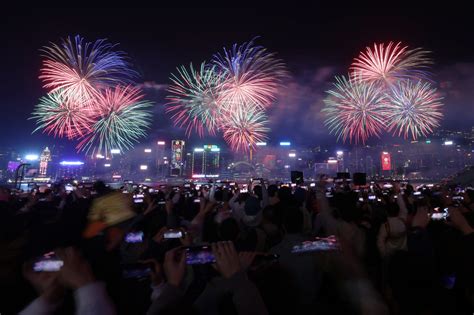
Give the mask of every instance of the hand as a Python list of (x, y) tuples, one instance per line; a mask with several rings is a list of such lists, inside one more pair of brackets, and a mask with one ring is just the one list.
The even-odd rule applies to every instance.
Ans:
[(466, 235), (470, 234), (474, 232), (474, 230), (469, 224), (462, 213), (456, 208), (454, 207), (449, 207), (448, 209), (449, 217), (451, 225), (459, 230), (465, 235)]
[(178, 247), (166, 252), (163, 267), (168, 283), (173, 286), (178, 287), (180, 286), (184, 278), (185, 272), (186, 271), (185, 254), (182, 248)]
[(216, 258), (216, 264), (217, 270), (221, 273), (223, 277), (228, 278), (232, 277), (236, 273), (242, 269), (240, 264), (239, 257), (236, 251), (233, 243), (229, 241), (224, 242), (212, 243), (212, 249), (214, 254)]
[(252, 264), (256, 256), (256, 252), (241, 252), (238, 254), (241, 267), (243, 270), (247, 270)]
[(429, 224), (430, 218), (426, 207), (420, 207), (413, 218), (412, 223), (412, 227), (421, 227), (419, 228), (425, 229), (428, 224)]
[(64, 293), (64, 288), (60, 284), (58, 280), (58, 272), (35, 272), (31, 263), (28, 263), (23, 265), (23, 274), (25, 278), (29, 281), (36, 290), (44, 299), (50, 303), (55, 303), (61, 299)]
[(151, 266), (151, 272), (150, 276), (152, 284), (156, 286), (160, 285), (164, 280), (162, 272), (162, 266), (154, 259), (147, 259), (149, 260), (140, 261), (140, 263), (147, 264)]
[(89, 264), (80, 254), (78, 250), (71, 247), (67, 247), (69, 248), (61, 249), (56, 251), (57, 255), (63, 260), (64, 264), (58, 273), (59, 279), (61, 283), (65, 286), (73, 289), (77, 289), (95, 281), (95, 278), (92, 272), (91, 268)]
[(152, 239), (157, 243), (159, 244), (160, 243), (164, 240), (164, 233), (169, 229), (165, 226), (164, 226), (154, 235)]
[(191, 234), (192, 233), (187, 233), (183, 228), (179, 229), (182, 231), (183, 235), (182, 239), (181, 237), (180, 240), (181, 244), (184, 246), (191, 246), (193, 242), (193, 240)]

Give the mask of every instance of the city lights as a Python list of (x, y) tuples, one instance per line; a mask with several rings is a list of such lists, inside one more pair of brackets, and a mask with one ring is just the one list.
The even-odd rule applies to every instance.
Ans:
[(204, 152), (204, 149), (202, 148), (196, 148), (195, 147), (194, 152)]
[(448, 146), (453, 145), (453, 141), (445, 141), (444, 144), (446, 146)]
[(34, 161), (38, 160), (39, 156), (36, 154), (28, 154), (25, 156), (25, 160), (30, 161)]
[(162, 146), (166, 145), (165, 144), (165, 141), (159, 141), (158, 140), (157, 145)]
[(147, 153), (151, 153), (153, 151), (149, 148), (147, 148), (143, 150), (145, 151), (143, 152)]
[(290, 146), (291, 144), (291, 142), (280, 142), (280, 146)]
[(121, 153), (120, 149), (112, 149), (110, 150), (111, 154), (120, 154)]
[(335, 153), (340, 156), (341, 155), (343, 155), (343, 151), (340, 151), (340, 150)]
[(290, 153), (287, 155), (291, 158), (292, 158), (296, 157), (296, 153), (292, 153), (294, 152)]
[(258, 142), (257, 141), (256, 146), (265, 146), (268, 144), (265, 142)]
[(148, 169), (148, 165), (140, 165), (140, 170), (147, 170)]
[(108, 164), (104, 164), (104, 167), (111, 167), (111, 164), (107, 163)]
[(60, 165), (67, 166), (77, 166), (84, 165), (84, 162), (80, 161), (62, 161), (61, 160)]
[(106, 157), (101, 154), (97, 154), (96, 157), (98, 159), (103, 159)]

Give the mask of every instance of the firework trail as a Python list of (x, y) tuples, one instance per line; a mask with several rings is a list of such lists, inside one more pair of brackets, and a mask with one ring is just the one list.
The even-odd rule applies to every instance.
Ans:
[(221, 108), (218, 101), (219, 95), (219, 89), (222, 83), (222, 76), (215, 71), (215, 67), (209, 67), (203, 62), (199, 69), (194, 69), (191, 63), (188, 71), (183, 65), (177, 69), (177, 75), (172, 74), (171, 79), (173, 83), (167, 90), (171, 93), (167, 98), (169, 102), (166, 109), (167, 113), (172, 113), (172, 118), (176, 126), (185, 127), (187, 137), (194, 130), (202, 137), (206, 129), (211, 135), (215, 135), (218, 126), (218, 122), (221, 112)]
[(122, 152), (131, 148), (141, 138), (146, 136), (146, 129), (150, 128), (152, 116), (150, 109), (152, 105), (150, 102), (142, 100), (143, 96), (139, 88), (128, 86), (118, 86), (113, 89), (107, 89), (100, 95), (97, 94), (94, 107), (97, 111), (97, 120), (93, 126), (93, 131), (88, 135), (84, 137), (77, 147), (78, 150), (94, 155), (98, 153), (109, 156), (111, 149), (120, 149)]
[(428, 79), (429, 74), (425, 71), (432, 62), (428, 52), (419, 48), (408, 50), (408, 46), (402, 46), (401, 42), (395, 44), (391, 42), (386, 46), (383, 44), (374, 44), (373, 49), (366, 47), (366, 52), (361, 52), (357, 58), (355, 58), (350, 68), (352, 76), (367, 82), (375, 82), (388, 86), (394, 84), (401, 79)]
[(328, 126), (330, 133), (337, 135), (338, 141), (341, 137), (345, 143), (346, 140), (357, 143), (361, 142), (364, 143), (371, 136), (379, 136), (385, 125), (385, 113), (386, 97), (382, 90), (373, 83), (366, 83), (359, 80), (349, 80), (344, 77), (336, 77), (336, 83), (334, 83), (334, 89), (326, 92), (330, 95), (324, 101), (326, 106), (321, 110), (326, 116), (325, 124)]
[(130, 69), (124, 53), (119, 51), (113, 51), (114, 45), (107, 43), (105, 39), (101, 39), (94, 42), (87, 42), (78, 35), (73, 38), (69, 37), (59, 45), (53, 43), (42, 50), (44, 59), (42, 65), (39, 78), (43, 81), (44, 87), (51, 93), (59, 91), (69, 98), (84, 102), (91, 101), (100, 90), (120, 84), (129, 83), (136, 77), (137, 73)]
[(257, 142), (261, 142), (267, 139), (266, 135), (269, 131), (267, 117), (264, 111), (259, 108), (259, 106), (243, 106), (229, 113), (222, 122), (223, 136), (225, 141), (226, 141), (233, 151), (242, 152), (247, 152), (255, 147)]
[(276, 58), (274, 53), (269, 53), (264, 47), (254, 45), (254, 40), (239, 46), (234, 43), (232, 49), (228, 50), (224, 48), (224, 52), (213, 55), (212, 63), (217, 66), (218, 71), (224, 75), (224, 80), (221, 87), (220, 100), (221, 106), (229, 108), (236, 106), (238, 107), (244, 104), (258, 104), (264, 108), (270, 106), (274, 100), (282, 83), (282, 79), (288, 75), (282, 61)]
[(404, 138), (408, 138), (409, 133), (414, 140), (421, 135), (425, 136), (430, 133), (432, 133), (434, 128), (439, 127), (439, 121), (443, 116), (441, 109), (443, 105), (441, 102), (442, 98), (437, 92), (429, 83), (419, 81), (415, 83), (409, 80), (404, 80), (392, 87), (390, 93), (387, 93), (388, 104), (387, 113), (388, 131), (400, 136), (403, 134)]
[(36, 106), (30, 118), (36, 120), (37, 127), (33, 132), (40, 130), (55, 137), (65, 137), (69, 139), (73, 139), (81, 137), (91, 132), (94, 121), (94, 112), (88, 108), (85, 108), (75, 100), (74, 101), (66, 97), (59, 90), (58, 92), (52, 93), (40, 98), (39, 102)]

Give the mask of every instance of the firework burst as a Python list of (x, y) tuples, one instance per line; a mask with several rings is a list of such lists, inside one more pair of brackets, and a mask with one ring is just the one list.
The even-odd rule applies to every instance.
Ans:
[(173, 83), (168, 89), (171, 94), (166, 98), (169, 100), (166, 111), (172, 114), (172, 118), (176, 126), (185, 127), (187, 136), (194, 130), (202, 137), (206, 129), (213, 136), (218, 126), (218, 121), (221, 112), (218, 100), (219, 89), (222, 82), (222, 76), (216, 73), (215, 67), (207, 67), (205, 63), (202, 63), (199, 70), (195, 69), (191, 64), (188, 71), (184, 66), (177, 69), (178, 75), (172, 74), (171, 79)]
[(441, 102), (442, 98), (437, 92), (429, 83), (419, 81), (415, 83), (409, 80), (405, 80), (392, 87), (390, 93), (387, 93), (388, 102), (387, 115), (388, 128), (389, 132), (393, 130), (394, 135), (398, 133), (398, 136), (403, 135), (406, 139), (410, 133), (413, 140), (422, 135), (425, 136), (433, 131), (433, 129), (439, 126), (439, 121), (442, 117), (441, 108), (443, 105)]
[(242, 106), (242, 107), (229, 113), (222, 122), (223, 136), (225, 141), (228, 143), (232, 150), (239, 152), (247, 152), (255, 147), (257, 142), (261, 142), (266, 140), (266, 133), (270, 130), (267, 127), (268, 121), (264, 111), (259, 108), (259, 106)]
[(385, 126), (385, 108), (386, 98), (381, 89), (372, 83), (366, 83), (359, 80), (349, 80), (344, 77), (336, 77), (336, 83), (334, 83), (334, 89), (327, 92), (329, 95), (324, 101), (326, 106), (321, 110), (326, 116), (325, 124), (327, 125), (331, 133), (336, 134), (338, 139), (342, 138), (344, 142), (348, 139), (352, 144), (352, 140), (356, 143), (362, 142), (363, 143), (371, 136), (379, 136)]
[(351, 66), (352, 75), (359, 79), (368, 82), (376, 82), (385, 85), (391, 85), (402, 79), (428, 79), (428, 74), (425, 70), (433, 62), (429, 56), (429, 52), (419, 48), (408, 50), (408, 46), (403, 46), (400, 42), (396, 44), (391, 42), (386, 46), (383, 44), (374, 44), (373, 49), (366, 47), (366, 51), (361, 53), (354, 61)]
[(84, 102), (91, 101), (98, 92), (98, 91), (118, 84), (129, 83), (136, 76), (136, 72), (130, 69), (124, 53), (117, 51), (113, 51), (114, 45), (107, 43), (105, 39), (101, 39), (94, 42), (85, 42), (83, 38), (78, 35), (72, 39), (69, 37), (59, 45), (53, 43), (42, 50), (44, 59), (42, 65), (39, 78), (44, 82), (44, 88), (49, 89), (49, 93), (60, 91), (69, 98)]
[(142, 96), (140, 89), (129, 86), (118, 86), (113, 89), (107, 89), (100, 95), (96, 96), (96, 103), (94, 107), (97, 111), (97, 120), (93, 126), (93, 131), (88, 135), (84, 137), (77, 147), (79, 151), (84, 151), (93, 155), (100, 153), (106, 155), (110, 154), (111, 149), (120, 149), (122, 152), (131, 148), (138, 140), (146, 135), (146, 130), (150, 127), (152, 115), (150, 111), (151, 103), (147, 101), (142, 100)]
[(36, 120), (37, 127), (33, 132), (40, 130), (55, 137), (66, 137), (69, 139), (73, 139), (84, 136), (92, 130), (92, 126), (94, 122), (94, 112), (88, 108), (85, 108), (80, 104), (66, 97), (59, 90), (58, 92), (52, 93), (40, 98), (39, 102), (36, 106), (30, 118)]
[(220, 102), (223, 107), (228, 107), (239, 106), (250, 103), (257, 104), (263, 107), (267, 107), (272, 103), (275, 98), (283, 79), (287, 74), (283, 62), (275, 57), (275, 53), (269, 53), (266, 49), (261, 46), (255, 46), (253, 40), (239, 46), (235, 43), (231, 50), (224, 49), (223, 53), (215, 54), (212, 61), (219, 71), (224, 75), (225, 79), (221, 87)]

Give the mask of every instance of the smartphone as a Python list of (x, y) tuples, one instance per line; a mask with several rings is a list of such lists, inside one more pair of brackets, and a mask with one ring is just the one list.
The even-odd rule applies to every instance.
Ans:
[(204, 245), (203, 246), (189, 247), (185, 248), (186, 262), (189, 265), (193, 265), (197, 264), (198, 265), (215, 263), (216, 261), (215, 257), (210, 246)]
[(452, 200), (463, 200), (464, 199), (463, 196), (454, 196), (453, 195)]
[(421, 192), (414, 192), (413, 194), (414, 196), (418, 196), (421, 195)]
[(317, 238), (313, 241), (306, 241), (298, 245), (294, 245), (291, 252), (295, 254), (302, 253), (312, 252), (325, 251), (334, 251), (339, 250), (339, 244), (337, 240), (334, 236), (330, 236), (326, 238)]
[(75, 188), (71, 185), (65, 185), (65, 191), (68, 192), (72, 192), (74, 189)]
[(133, 264), (126, 264), (122, 265), (122, 274), (123, 278), (128, 279), (148, 279), (153, 267), (151, 264), (135, 263), (131, 263)]
[(190, 184), (185, 184), (184, 186), (185, 188), (189, 188), (190, 186)]
[(363, 202), (365, 200), (363, 198), (359, 198), (359, 202)]
[(131, 232), (125, 235), (125, 242), (130, 243), (139, 243), (143, 242), (143, 238), (144, 234), (142, 231), (137, 231), (139, 232)]
[(235, 184), (236, 183), (233, 182), (229, 183), (229, 186), (235, 186)]
[(178, 239), (183, 237), (183, 232), (180, 230), (173, 230), (171, 229), (167, 231), (163, 234), (164, 239)]
[(376, 196), (374, 195), (369, 195), (368, 198), (370, 200), (375, 200), (376, 198)]
[(315, 187), (317, 185), (314, 183), (310, 183), (310, 187)]
[(198, 198), (199, 199), (194, 199), (194, 203), (200, 203), (200, 199)]
[(36, 259), (33, 265), (33, 270), (36, 272), (55, 272), (59, 271), (64, 264), (64, 262), (60, 259), (57, 256), (54, 252), (49, 252), (40, 257)]
[(242, 188), (241, 190), (240, 188), (240, 193), (247, 193), (248, 191), (248, 189), (246, 188)]
[(135, 203), (139, 204), (137, 203), (143, 203), (144, 200), (140, 198), (138, 199), (134, 199), (134, 203)]
[(332, 198), (333, 197), (332, 193), (328, 192), (325, 193), (327, 194), (325, 194), (327, 198)]

